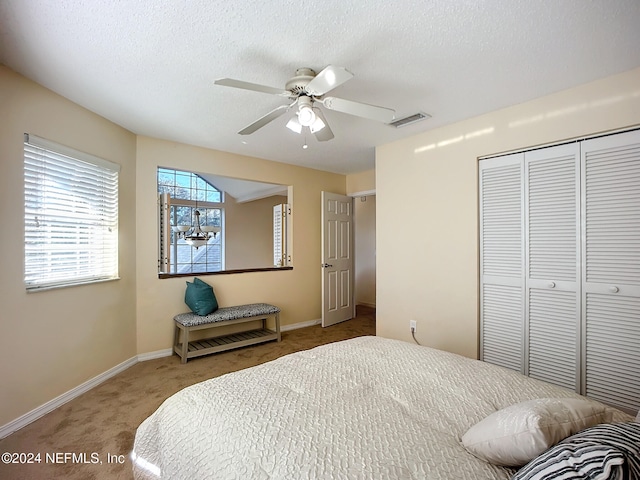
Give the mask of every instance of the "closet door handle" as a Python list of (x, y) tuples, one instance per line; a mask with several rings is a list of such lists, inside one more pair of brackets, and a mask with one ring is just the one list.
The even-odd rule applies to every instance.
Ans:
[(556, 283), (552, 281), (553, 282), (549, 282), (548, 285), (549, 288), (554, 288), (556, 285)]
[(612, 286), (608, 288), (611, 293), (617, 293), (619, 292), (619, 288), (616, 286)]

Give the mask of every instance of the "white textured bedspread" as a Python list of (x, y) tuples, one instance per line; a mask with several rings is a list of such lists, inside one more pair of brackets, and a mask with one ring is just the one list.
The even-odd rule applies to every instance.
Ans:
[(259, 366), (222, 376), (184, 389), (168, 399), (137, 429), (134, 448), (134, 475), (139, 479), (342, 479), (386, 479), (473, 480), (508, 479), (514, 471), (488, 464), (468, 453), (460, 443), (461, 436), (473, 425), (498, 409), (529, 399), (544, 397), (579, 397), (573, 392), (525, 377), (512, 371), (456, 355), (400, 341), (374, 337), (361, 337), (289, 355)]

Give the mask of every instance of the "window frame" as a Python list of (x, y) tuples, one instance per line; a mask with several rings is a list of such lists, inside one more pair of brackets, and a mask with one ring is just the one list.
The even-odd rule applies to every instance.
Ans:
[[(195, 201), (171, 198), (171, 209), (178, 207), (185, 207), (191, 210), (190, 216), (193, 220), (193, 213), (195, 209), (201, 212), (201, 216), (205, 216), (207, 210), (219, 210), (219, 214), (221, 231), (203, 247), (196, 249), (182, 241), (175, 241), (177, 234), (171, 230), (171, 239), (169, 243), (169, 247), (171, 251), (170, 258), (178, 258), (178, 250), (189, 250), (191, 255), (191, 261), (180, 263), (174, 261), (169, 263), (170, 274), (191, 274), (215, 273), (224, 270), (225, 263), (224, 218), (224, 203), (197, 202), (197, 207)], [(208, 256), (210, 247), (218, 249), (220, 258), (219, 262), (212, 261), (196, 262), (193, 261), (195, 256), (202, 256), (202, 248), (206, 249), (204, 255)], [(211, 270), (199, 271), (193, 267), (204, 263), (208, 265), (210, 263), (219, 265), (219, 270)], [(187, 272), (178, 272), (179, 266), (191, 264), (191, 270)], [(169, 214), (170, 224), (177, 225), (176, 221), (177, 213)], [(192, 220), (189, 224), (194, 224)]]
[[(193, 211), (197, 209), (202, 212), (208, 210), (219, 210), (219, 226), (221, 230), (216, 235), (213, 242), (197, 249), (185, 244), (191, 254), (191, 261), (179, 263), (173, 259), (178, 259), (178, 250), (185, 251), (182, 243), (178, 243), (177, 234), (169, 226), (167, 230), (169, 238), (167, 245), (169, 250), (168, 261), (166, 267), (159, 261), (159, 276), (204, 275), (224, 272), (225, 262), (225, 252), (224, 197), (224, 193), (195, 172), (173, 168), (158, 166), (156, 174), (157, 190), (159, 197), (166, 193), (170, 196), (167, 219), (159, 221), (167, 221), (169, 225), (176, 226), (176, 207), (187, 207), (190, 211), (188, 225), (194, 225)], [(211, 261), (218, 264), (218, 270), (212, 270), (198, 271), (197, 265), (209, 265), (209, 261), (201, 262), (194, 262), (194, 255), (202, 256), (202, 248), (204, 248), (204, 255), (208, 257), (210, 246), (219, 249), (220, 262)], [(171, 175), (175, 178), (173, 185), (160, 184), (161, 175)], [(179, 265), (191, 265), (191, 269), (188, 271), (178, 272)], [(189, 177), (188, 186), (184, 184), (178, 185), (177, 179)], [(182, 189), (181, 196), (172, 196), (178, 187)], [(185, 191), (189, 191), (189, 198), (183, 198)], [(216, 195), (219, 201), (211, 201), (207, 198), (216, 199)], [(163, 271), (164, 267), (168, 271)]]
[(23, 149), (24, 187), (24, 282), (27, 292), (31, 292), (110, 281), (119, 279), (118, 227), (119, 165), (106, 160), (25, 132)]
[[(167, 217), (170, 213), (169, 209), (171, 205), (175, 205), (179, 200), (171, 197), (168, 202), (164, 196), (170, 192), (163, 192), (159, 187), (159, 174), (160, 170), (171, 171), (177, 171), (190, 174), (197, 177), (218, 191), (222, 196), (220, 200), (224, 200), (224, 192), (208, 181), (197, 172), (159, 165), (156, 170), (156, 191), (158, 195), (158, 279), (164, 279), (182, 277), (221, 275), (255, 272), (276, 271), (286, 271), (293, 270), (293, 265), (260, 267), (233, 269), (224, 269), (224, 261), (221, 270), (216, 271), (185, 273), (171, 273), (170, 257), (165, 253), (171, 250), (170, 241), (167, 247), (167, 239), (174, 235)], [(224, 207), (224, 202), (221, 202), (222, 206), (221, 218), (222, 222), (220, 235), (222, 243), (222, 255), (224, 259), (225, 253), (224, 248), (226, 243), (225, 226), (226, 217)], [(215, 209), (217, 202), (208, 203), (198, 199), (198, 207), (210, 206)], [(291, 206), (287, 204), (287, 215), (291, 216)], [(196, 205), (194, 200), (191, 205)]]

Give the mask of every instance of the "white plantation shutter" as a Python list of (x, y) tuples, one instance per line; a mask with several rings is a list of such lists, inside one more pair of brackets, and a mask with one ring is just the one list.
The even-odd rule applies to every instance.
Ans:
[(529, 376), (574, 390), (579, 389), (579, 339), (580, 314), (578, 253), (580, 212), (579, 207), (579, 145), (575, 143), (525, 152), (525, 219), (527, 288), (525, 324), (528, 347), (528, 363), (526, 372)]
[(171, 208), (171, 198), (169, 193), (162, 193), (158, 195), (158, 213), (159, 239), (158, 252), (159, 250), (158, 271), (160, 273), (170, 273), (171, 263), (171, 220), (170, 216)]
[(585, 242), (583, 257), (585, 272), (583, 283), (583, 307), (586, 313), (585, 366), (586, 395), (632, 411), (637, 411), (640, 405), (640, 131), (584, 141), (582, 158), (584, 174), (583, 193), (585, 227), (583, 231)]
[(114, 279), (118, 277), (118, 176), (119, 166), (107, 161), (25, 133), (24, 152), (25, 196), (25, 283), (27, 290), (57, 287)]
[(480, 351), (482, 360), (522, 372), (524, 367), (523, 345), (524, 289), (524, 264), (522, 234), (523, 230), (522, 191), (522, 153), (499, 158), (480, 161), (480, 212), (481, 220), (480, 243), (481, 293), (481, 326)]
[(283, 215), (285, 211), (285, 205), (281, 204), (273, 206), (273, 266), (285, 266), (285, 254), (284, 250), (285, 226)]

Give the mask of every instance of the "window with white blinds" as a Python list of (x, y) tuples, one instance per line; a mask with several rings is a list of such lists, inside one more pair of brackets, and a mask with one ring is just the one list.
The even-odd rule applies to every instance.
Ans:
[[(157, 168), (157, 185), (159, 197), (159, 264), (159, 274), (182, 274), (219, 272), (224, 270), (225, 262), (225, 235), (224, 210), (225, 194), (197, 173), (162, 167)], [(219, 231), (208, 239), (207, 243), (196, 249), (174, 230), (171, 226), (194, 226), (196, 221), (195, 212), (199, 212), (200, 225), (218, 227)]]
[(119, 165), (29, 134), (25, 134), (24, 144), (25, 212), (25, 284), (28, 291), (118, 279), (118, 181)]

